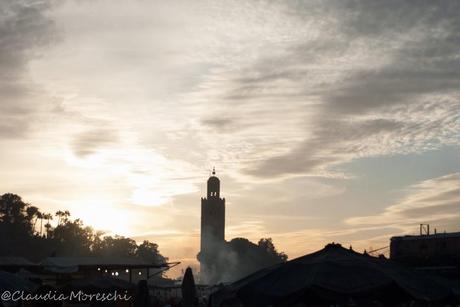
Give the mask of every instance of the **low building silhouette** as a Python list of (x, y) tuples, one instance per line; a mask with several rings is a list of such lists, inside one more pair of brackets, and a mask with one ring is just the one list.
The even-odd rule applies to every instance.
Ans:
[(459, 271), (460, 267), (460, 232), (446, 233), (447, 232), (430, 234), (429, 231), (423, 234), (421, 230), (420, 235), (393, 236), (390, 240), (390, 258), (393, 260), (409, 266), (416, 267), (421, 270), (432, 271), (448, 276), (456, 275)]

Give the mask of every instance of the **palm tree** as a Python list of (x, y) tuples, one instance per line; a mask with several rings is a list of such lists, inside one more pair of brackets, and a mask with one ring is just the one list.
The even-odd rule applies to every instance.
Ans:
[(47, 220), (47, 221), (46, 225), (45, 223), (46, 235), (48, 238), (49, 234), (51, 227), (50, 220), (54, 219), (53, 218), (52, 214), (48, 213), (47, 213), (43, 215), (43, 218)]
[(70, 212), (67, 210), (65, 210), (64, 213), (64, 221), (67, 221), (70, 216)]
[(53, 217), (51, 213), (46, 213), (45, 215), (45, 219), (47, 220), (48, 224), (50, 220), (53, 220)]
[(58, 217), (58, 221), (57, 225), (59, 226), (61, 221), (62, 215), (63, 217), (64, 212), (60, 210), (59, 210), (54, 214)]
[(32, 220), (36, 215), (39, 210), (37, 207), (33, 206), (28, 206), (26, 209), (26, 213), (29, 220), (32, 221)]
[(42, 234), (43, 222), (44, 214), (40, 212), (38, 212), (37, 215), (37, 219), (40, 219), (40, 237)]
[[(38, 217), (39, 210), (37, 207), (33, 206), (28, 206), (26, 209), (27, 218), (32, 226), (32, 231), (35, 232), (35, 227)], [(33, 220), (33, 224), (32, 222)]]
[(46, 223), (44, 226), (46, 231), (46, 238), (49, 238), (50, 237), (51, 227), (52, 227), (50, 223)]
[(55, 214), (58, 218), (58, 227), (61, 223), (62, 222), (67, 222), (69, 217), (70, 217), (70, 212), (68, 210), (62, 211), (60, 210), (55, 213)]

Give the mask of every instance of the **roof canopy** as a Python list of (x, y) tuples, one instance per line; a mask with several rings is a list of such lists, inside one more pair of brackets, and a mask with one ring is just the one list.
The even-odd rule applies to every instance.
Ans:
[(445, 284), (436, 281), (428, 276), (398, 265), (386, 259), (376, 258), (347, 249), (338, 244), (329, 244), (324, 249), (266, 269), (261, 270), (226, 287), (212, 295), (211, 300), (213, 306), (219, 306), (224, 301), (236, 299), (249, 306), (284, 305), (297, 302), (345, 302), (351, 299), (355, 301), (377, 300), (386, 301), (391, 300), (404, 301), (408, 300), (431, 301), (439, 301), (453, 297), (453, 290)]
[(33, 267), (38, 265), (22, 257), (0, 257), (0, 267)]
[(169, 263), (159, 264), (151, 263), (141, 259), (130, 257), (131, 258), (109, 257), (48, 257), (40, 263), (49, 271), (65, 273), (77, 272), (79, 269), (86, 268), (116, 269), (132, 269), (161, 268), (165, 268), (169, 267)]

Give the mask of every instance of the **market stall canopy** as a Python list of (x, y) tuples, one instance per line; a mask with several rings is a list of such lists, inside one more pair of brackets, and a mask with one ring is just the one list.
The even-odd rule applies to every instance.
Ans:
[(378, 258), (343, 248), (340, 244), (328, 244), (324, 249), (259, 271), (223, 288), (212, 295), (211, 300), (212, 306), (218, 306), (227, 301), (238, 301), (249, 306), (284, 305), (299, 302), (342, 302), (350, 299), (357, 300), (375, 299), (383, 301), (391, 299), (400, 301), (411, 300), (434, 302), (451, 298), (455, 294), (453, 289), (429, 276), (398, 265), (385, 258)]
[(48, 271), (58, 273), (73, 273), (85, 268), (89, 269), (93, 268), (118, 269), (123, 269), (127, 268), (131, 269), (166, 268), (170, 265), (168, 263), (158, 264), (151, 263), (141, 259), (132, 257), (48, 257), (40, 263)]
[(21, 257), (0, 257), (0, 268), (7, 269), (29, 268), (33, 268), (38, 266), (38, 264), (32, 262), (25, 258)]

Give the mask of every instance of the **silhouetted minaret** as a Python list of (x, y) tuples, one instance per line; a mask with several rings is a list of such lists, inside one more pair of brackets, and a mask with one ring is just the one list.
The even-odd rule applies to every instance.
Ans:
[(213, 269), (213, 260), (225, 241), (225, 198), (220, 198), (220, 180), (215, 175), (215, 170), (214, 167), (212, 173), (207, 182), (207, 198), (201, 198), (201, 242), (200, 257), (201, 275), (204, 277), (211, 274)]

